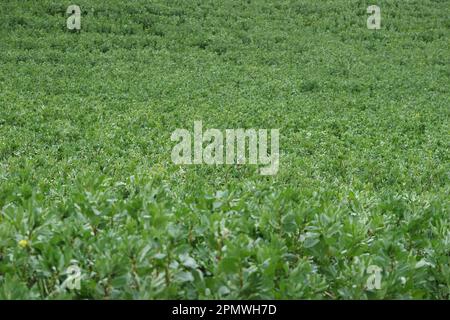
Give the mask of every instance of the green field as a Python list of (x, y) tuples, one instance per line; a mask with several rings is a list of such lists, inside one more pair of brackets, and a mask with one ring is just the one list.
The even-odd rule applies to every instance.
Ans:
[[(50, 0), (32, 1), (4, 0), (0, 5), (0, 299), (388, 299), (450, 299), (450, 152), (450, 0), (375, 1), (347, 0), (146, 1)], [(256, 165), (173, 165), (171, 133), (179, 127), (191, 130), (195, 121), (202, 120), (204, 128), (280, 129), (280, 166), (277, 176), (261, 176)], [(73, 32), (66, 28), (66, 8), (73, 3), (82, 7), (81, 32)], [(381, 30), (367, 30), (367, 8), (374, 3), (381, 7)], [(66, 269), (75, 264), (81, 271), (80, 289), (64, 288)], [(381, 269), (381, 289), (369, 289), (367, 268), (373, 264)]]

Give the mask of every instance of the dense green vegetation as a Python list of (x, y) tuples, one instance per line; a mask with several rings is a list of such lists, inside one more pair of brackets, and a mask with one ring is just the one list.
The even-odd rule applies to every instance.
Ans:
[[(376, 1), (382, 12), (382, 30), (368, 30), (366, 25), (368, 1), (349, 0), (145, 1), (52, 0), (30, 1), (5, 0), (0, 4), (0, 299), (111, 298), (210, 298), (361, 299), (400, 298), (450, 299), (449, 157), (450, 84), (450, 0)], [(177, 166), (172, 163), (170, 134), (177, 128), (192, 129), (194, 120), (202, 120), (205, 128), (280, 128), (281, 162), (277, 176), (260, 176), (256, 166)], [(82, 7), (82, 32), (67, 31), (65, 10), (72, 3)], [(60, 289), (70, 265), (77, 265), (82, 271), (81, 290)], [(369, 290), (366, 286), (369, 264), (382, 268), (381, 290)]]

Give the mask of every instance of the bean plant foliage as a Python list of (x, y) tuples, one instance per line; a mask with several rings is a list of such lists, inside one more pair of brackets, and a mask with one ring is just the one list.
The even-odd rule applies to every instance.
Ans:
[[(377, 1), (382, 17), (380, 31), (366, 28), (368, 1), (248, 0), (244, 1), (120, 0), (34, 1), (5, 0), (0, 4), (0, 299), (450, 299), (449, 146), (450, 25), (448, 0)], [(276, 128), (280, 130), (280, 167), (277, 176), (261, 176), (256, 165), (175, 165), (171, 160), (171, 133), (178, 128), (190, 128), (197, 119), (207, 128)], [(66, 8), (73, 3), (81, 7), (81, 31), (66, 29)], [(64, 287), (70, 265), (78, 267), (81, 273), (80, 288)], [(373, 264), (381, 269), (381, 288), (369, 288), (367, 268)]]

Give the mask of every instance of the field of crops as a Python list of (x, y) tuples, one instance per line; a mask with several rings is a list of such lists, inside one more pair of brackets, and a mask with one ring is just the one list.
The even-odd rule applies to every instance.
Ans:
[[(450, 299), (450, 154), (450, 0), (367, 1), (359, 0), (255, 0), (235, 1), (185, 0), (125, 1), (115, 0), (31, 1), (5, 0), (0, 3), (0, 299), (268, 299)], [(277, 128), (280, 133), (280, 163), (277, 175), (262, 176), (255, 165), (175, 165), (171, 159), (171, 133), (178, 128), (192, 129), (198, 119), (206, 128)], [(82, 7), (80, 32), (66, 29), (67, 7), (73, 3)], [(369, 4), (381, 7), (381, 30), (369, 30), (366, 25)], [(367, 286), (369, 265), (380, 268), (381, 286), (375, 289)], [(79, 288), (65, 288), (71, 265), (80, 269)]]

